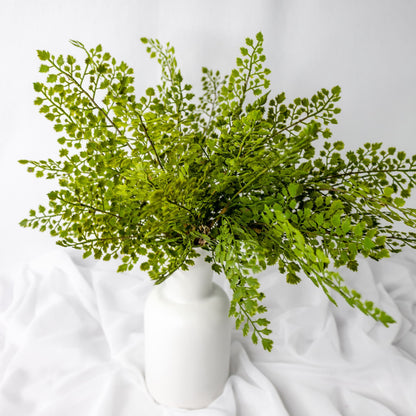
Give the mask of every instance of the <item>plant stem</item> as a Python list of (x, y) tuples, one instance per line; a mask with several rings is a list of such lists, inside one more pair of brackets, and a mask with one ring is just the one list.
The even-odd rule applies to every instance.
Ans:
[(152, 148), (158, 163), (162, 170), (165, 171), (164, 165), (162, 163), (160, 159), (159, 155), (157, 151), (154, 143), (152, 139), (151, 139), (146, 126), (143, 121), (142, 115), (140, 114), (138, 114), (139, 120), (140, 120), (140, 124), (145, 134), (145, 135), (149, 142)]

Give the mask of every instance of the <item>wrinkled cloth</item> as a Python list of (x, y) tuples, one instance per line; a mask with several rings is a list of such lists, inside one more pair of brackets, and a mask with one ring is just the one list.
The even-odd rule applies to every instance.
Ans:
[[(115, 273), (113, 264), (82, 260), (71, 252), (57, 250), (35, 260), (21, 269), (0, 277), (0, 416), (132, 416), (136, 415), (191, 416), (412, 416), (416, 415), (416, 256), (409, 250), (379, 262), (361, 258), (359, 272), (341, 271), (347, 283), (394, 317), (397, 323), (387, 328), (339, 300), (338, 307), (329, 302), (325, 295), (306, 278), (297, 286), (288, 285), (278, 271), (272, 268), (259, 275), (275, 342), (273, 351), (269, 353), (254, 345), (238, 331), (233, 331), (231, 373), (222, 395), (204, 409), (194, 410), (173, 409), (157, 404), (147, 392), (144, 375), (143, 306), (153, 284), (144, 273), (136, 270), (121, 274)], [(227, 290), (225, 277), (215, 276), (216, 282)]]

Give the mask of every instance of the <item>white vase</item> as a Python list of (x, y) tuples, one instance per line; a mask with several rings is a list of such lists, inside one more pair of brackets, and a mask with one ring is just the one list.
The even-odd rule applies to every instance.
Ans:
[(195, 263), (188, 271), (178, 270), (160, 285), (154, 287), (146, 302), (144, 316), (145, 350), (145, 377), (149, 392), (157, 402), (166, 406), (193, 409), (205, 407), (221, 394), (229, 374), (231, 326), (228, 315), (229, 300), (224, 290), (212, 281), (213, 275), (210, 264), (204, 261), (206, 251), (199, 249), (200, 256), (194, 259)]

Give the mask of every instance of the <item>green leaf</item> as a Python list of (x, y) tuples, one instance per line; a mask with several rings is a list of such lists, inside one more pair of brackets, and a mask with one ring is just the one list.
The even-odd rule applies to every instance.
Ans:
[(260, 326), (266, 326), (270, 324), (270, 321), (264, 318), (259, 318), (261, 319), (257, 319), (256, 323)]
[(115, 106), (113, 109), (114, 114), (118, 117), (120, 117), (124, 116), (125, 112), (125, 108), (121, 106)]
[(28, 221), (27, 219), (23, 219), (23, 220), (19, 222), (19, 225), (22, 227), (27, 227), (28, 225)]
[(288, 190), (291, 197), (295, 197), (297, 196), (300, 189), (300, 186), (298, 184), (292, 183), (290, 185), (289, 183)]
[(67, 63), (70, 65), (74, 65), (75, 63), (76, 62), (74, 57), (70, 55), (68, 55), (67, 58)]
[(37, 55), (40, 60), (45, 61), (43, 60), (48, 60), (50, 56), (49, 52), (42, 50), (37, 50)]
[(394, 191), (394, 189), (392, 187), (388, 186), (386, 187), (385, 187), (383, 191), (384, 195), (389, 197)]
[(273, 348), (273, 341), (269, 339), (263, 338), (262, 341), (262, 345), (264, 349), (265, 350), (271, 352)]
[(344, 235), (348, 233), (350, 231), (351, 227), (351, 221), (349, 217), (346, 218), (346, 219), (342, 221), (342, 226), (341, 224), (342, 230)]
[(406, 156), (406, 153), (402, 151), (401, 151), (397, 153), (397, 156), (398, 160), (402, 161), (405, 160)]
[(140, 268), (142, 271), (146, 271), (150, 269), (150, 265), (149, 262), (144, 262), (140, 264)]
[(256, 38), (258, 42), (263, 42), (263, 34), (260, 32), (259, 31), (256, 35)]
[(34, 82), (36, 83), (33, 83), (33, 87), (36, 92), (41, 92), (43, 87), (43, 84), (38, 82)]
[(340, 217), (340, 215), (341, 214), (338, 213), (334, 214), (331, 218), (331, 222), (334, 227), (337, 228), (340, 226), (341, 222)]
[(365, 237), (363, 241), (364, 248), (368, 250), (369, 250), (373, 249), (376, 245), (369, 237)]
[(56, 82), (57, 78), (57, 75), (55, 74), (49, 74), (47, 78), (47, 82), (52, 83)]
[(253, 47), (253, 40), (249, 38), (246, 38), (245, 41), (246, 45)]
[(332, 94), (337, 96), (340, 95), (341, 91), (341, 87), (339, 86), (334, 86), (331, 90), (331, 92)]
[(40, 64), (39, 72), (44, 73), (48, 72), (49, 70), (49, 66), (44, 64), (42, 64), (41, 66)]
[(301, 282), (301, 278), (300, 278), (295, 274), (293, 273), (289, 273), (286, 275), (286, 279), (287, 283), (292, 284), (297, 284)]
[(400, 208), (404, 206), (405, 204), (405, 200), (402, 198), (398, 197), (394, 199), (394, 203), (396, 206)]
[(248, 54), (248, 49), (243, 47), (240, 48), (241, 53), (243, 56), (247, 56)]

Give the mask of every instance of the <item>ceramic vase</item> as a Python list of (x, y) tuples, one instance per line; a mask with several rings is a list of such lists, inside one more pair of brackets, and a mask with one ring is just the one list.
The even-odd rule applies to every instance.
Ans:
[(205, 250), (197, 249), (199, 256), (194, 260), (196, 264), (187, 271), (178, 270), (160, 285), (154, 287), (146, 302), (144, 316), (145, 350), (145, 377), (148, 390), (155, 400), (161, 404), (172, 407), (195, 409), (205, 407), (221, 394), (229, 375), (231, 324), (228, 316), (229, 300), (223, 289), (213, 282), (213, 274), (210, 263), (205, 262)]

